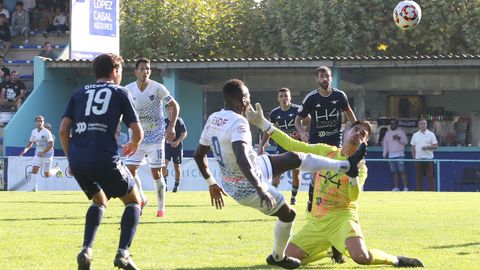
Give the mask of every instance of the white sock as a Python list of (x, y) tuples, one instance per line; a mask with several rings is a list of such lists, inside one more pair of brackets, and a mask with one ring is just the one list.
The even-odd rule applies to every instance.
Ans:
[(279, 261), (283, 260), (285, 256), (285, 252), (286, 246), (289, 240), (291, 235), (291, 231), (293, 226), (293, 222), (283, 222), (279, 220), (277, 220), (274, 227), (274, 247), (272, 255), (273, 255), (274, 260)]
[(31, 177), (32, 183), (33, 185), (33, 189), (31, 190), (36, 191), (37, 191), (37, 185), (38, 179), (40, 176), (40, 172), (36, 174), (33, 174), (32, 172)]
[(344, 161), (336, 160), (312, 154), (297, 153), (301, 159), (301, 164), (298, 169), (304, 171), (314, 172), (321, 170), (328, 170), (338, 172), (339, 170), (344, 171), (348, 171), (350, 166), (348, 161)]
[(157, 199), (158, 207), (157, 209), (160, 211), (165, 211), (165, 182), (163, 178), (163, 176), (161, 176), (160, 179), (154, 181), (156, 188), (156, 195)]
[(142, 187), (141, 181), (138, 175), (138, 173), (134, 178), (136, 184), (139, 191), (142, 202), (146, 202), (147, 200), (146, 196)]

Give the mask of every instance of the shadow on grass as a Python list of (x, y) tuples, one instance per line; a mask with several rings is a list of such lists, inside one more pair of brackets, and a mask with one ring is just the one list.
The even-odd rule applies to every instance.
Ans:
[(4, 201), (4, 203), (21, 204), (50, 204), (55, 205), (59, 204), (82, 205), (82, 204), (86, 205), (90, 202), (87, 201), (85, 204), (85, 202), (81, 202), (63, 201), (46, 201), (39, 199), (40, 200), (36, 200), (24, 201), (26, 200), (20, 201)]
[(426, 248), (433, 249), (445, 249), (456, 248), (463, 247), (476, 246), (480, 246), (480, 242), (473, 242), (469, 243), (460, 244), (450, 245), (442, 245), (430, 246)]

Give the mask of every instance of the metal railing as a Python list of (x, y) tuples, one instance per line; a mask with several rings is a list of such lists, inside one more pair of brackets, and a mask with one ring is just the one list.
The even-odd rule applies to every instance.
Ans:
[(436, 183), (436, 187), (438, 192), (441, 191), (441, 172), (440, 167), (441, 163), (447, 162), (452, 162), (473, 163), (480, 163), (480, 160), (473, 160), (445, 159), (390, 159), (386, 158), (378, 159), (373, 158), (371, 159), (367, 158), (365, 159), (368, 163), (369, 161), (374, 162), (387, 162), (394, 161), (415, 162), (432, 162), (435, 164), (435, 168), (436, 174), (435, 173)]

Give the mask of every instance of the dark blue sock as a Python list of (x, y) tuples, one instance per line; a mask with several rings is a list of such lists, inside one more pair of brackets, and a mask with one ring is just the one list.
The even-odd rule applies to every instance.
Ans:
[(134, 236), (139, 222), (140, 216), (140, 205), (135, 203), (130, 204), (126, 205), (121, 221), (121, 231), (119, 244), (118, 248), (128, 250), (133, 241)]
[(93, 244), (95, 236), (101, 222), (105, 208), (101, 205), (94, 203), (89, 207), (89, 208), (86, 214), (85, 230), (84, 235), (84, 239), (83, 246), (91, 248)]
[(298, 192), (298, 186), (293, 186), (292, 184), (292, 190), (291, 191), (292, 197), (296, 197), (296, 196)]

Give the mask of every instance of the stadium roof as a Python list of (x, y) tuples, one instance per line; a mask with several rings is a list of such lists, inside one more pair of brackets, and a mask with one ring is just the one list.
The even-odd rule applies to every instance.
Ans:
[[(325, 56), (303, 57), (287, 57), (243, 58), (214, 58), (170, 59), (151, 59), (152, 68), (194, 69), (214, 68), (309, 68), (317, 66), (325, 65), (336, 68), (404, 68), (413, 67), (417, 68), (422, 67), (480, 67), (480, 55), (471, 55), (467, 54), (457, 55), (423, 55), (401, 56)], [(45, 59), (48, 68), (91, 68), (91, 60), (57, 60)], [(126, 68), (134, 68), (135, 60), (126, 59)]]

